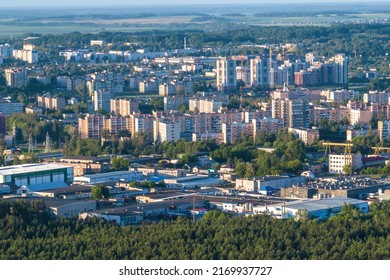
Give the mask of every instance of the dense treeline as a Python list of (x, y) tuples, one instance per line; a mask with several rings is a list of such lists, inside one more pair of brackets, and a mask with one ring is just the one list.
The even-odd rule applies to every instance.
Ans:
[(152, 51), (161, 51), (169, 49), (182, 48), (185, 36), (189, 45), (193, 47), (202, 48), (206, 46), (220, 47), (228, 45), (246, 43), (250, 42), (256, 44), (275, 43), (273, 44), (286, 43), (290, 43), (309, 44), (313, 45), (313, 50), (319, 53), (319, 55), (330, 56), (339, 52), (343, 52), (352, 55), (356, 49), (357, 54), (367, 58), (371, 56), (384, 56), (386, 52), (390, 47), (389, 42), (390, 26), (381, 24), (336, 24), (329, 26), (240, 26), (236, 27), (233, 33), (228, 27), (217, 31), (184, 30), (186, 31), (145, 31), (136, 33), (116, 32), (111, 32), (105, 31), (98, 34), (84, 34), (77, 32), (67, 34), (55, 35), (45, 35), (33, 41), (38, 47), (54, 53), (52, 55), (58, 55), (59, 47), (66, 42), (66, 47), (81, 48), (89, 44), (90, 40), (98, 38), (113, 43), (112, 48), (124, 50), (133, 50), (134, 46), (124, 46), (122, 42), (129, 42), (147, 48)]
[(173, 222), (162, 222), (137, 226), (120, 227), (98, 219), (83, 220), (60, 218), (52, 219), (44, 209), (43, 202), (26, 203), (16, 200), (12, 206), (6, 202), (0, 202), (0, 259), (365, 259), (390, 259), (390, 202), (384, 202), (370, 205), (370, 213), (362, 214), (356, 209), (346, 205), (340, 214), (325, 221), (311, 220), (280, 220), (261, 215), (250, 217), (235, 217), (219, 212), (211, 211), (203, 219), (193, 223), (186, 219), (180, 219)]
[[(277, 134), (271, 133), (260, 132), (257, 139), (243, 136), (241, 140), (233, 144), (223, 144), (218, 146), (214, 140), (191, 142), (181, 139), (175, 143), (171, 142), (155, 143), (154, 145), (144, 134), (138, 134), (132, 139), (120, 141), (118, 137), (113, 137), (105, 141), (102, 146), (98, 140), (88, 139), (81, 139), (74, 136), (65, 146), (64, 153), (67, 155), (82, 155), (95, 156), (105, 153), (135, 156), (153, 154), (159, 154), (168, 159), (175, 159), (179, 157), (188, 159), (192, 154), (200, 152), (207, 152), (213, 160), (221, 164), (226, 164), (234, 167), (236, 172), (239, 177), (244, 177), (263, 176), (267, 174), (300, 173), (303, 169), (303, 163), (305, 160), (305, 148), (304, 143), (285, 130), (280, 130)], [(258, 147), (276, 148), (274, 152), (270, 153), (258, 149)], [(195, 162), (195, 159), (186, 162)]]

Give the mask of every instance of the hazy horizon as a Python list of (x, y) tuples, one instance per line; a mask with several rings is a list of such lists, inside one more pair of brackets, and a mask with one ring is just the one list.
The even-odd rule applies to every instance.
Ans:
[(291, 0), (282, 0), (278, 1), (264, 0), (245, 0), (241, 1), (237, 0), (215, 0), (211, 1), (203, 0), (192, 0), (184, 2), (179, 0), (167, 0), (163, 2), (156, 0), (145, 0), (141, 2), (131, 2), (124, 0), (113, 0), (109, 2), (101, 0), (85, 0), (81, 1), (73, 0), (68, 0), (65, 2), (55, 2), (48, 0), (37, 0), (32, 3), (31, 0), (20, 0), (18, 1), (8, 1), (5, 3), (1, 3), (1, 7), (14, 8), (21, 8), (48, 7), (46, 8), (55, 7), (63, 7), (88, 6), (92, 5), (97, 6), (141, 6), (154, 5), (158, 6), (171, 5), (177, 5), (181, 6), (190, 5), (217, 5), (221, 4), (228, 5), (269, 4), (300, 4), (323, 3), (341, 4), (342, 3), (389, 3), (390, 0), (381, 0), (372, 2), (368, 0)]

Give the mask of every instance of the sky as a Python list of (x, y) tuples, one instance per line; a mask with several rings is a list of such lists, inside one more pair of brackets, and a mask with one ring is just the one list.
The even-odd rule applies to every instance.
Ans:
[[(250, 4), (273, 3), (314, 3), (318, 2), (327, 3), (331, 2), (336, 3), (345, 2), (343, 3), (360, 2), (372, 2), (369, 0), (140, 0), (142, 1), (136, 0), (67, 0), (63, 1), (43, 0), (16, 0), (12, 1), (6, 0), (0, 0), (0, 7), (31, 7), (68, 6), (66, 7), (75, 6), (85, 6), (89, 5), (98, 6), (107, 6), (130, 5), (154, 5), (156, 4), (161, 5), (178, 4), (182, 5), (189, 4), (238, 4)], [(390, 0), (375, 0), (375, 2), (390, 2)]]

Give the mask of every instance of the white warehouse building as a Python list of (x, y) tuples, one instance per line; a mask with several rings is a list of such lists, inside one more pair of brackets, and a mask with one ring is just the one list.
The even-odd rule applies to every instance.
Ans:
[(330, 198), (316, 200), (302, 200), (284, 203), (280, 203), (272, 205), (264, 206), (253, 206), (253, 214), (269, 214), (274, 217), (279, 219), (294, 218), (298, 218), (297, 215), (300, 211), (307, 211), (308, 217), (313, 218), (322, 219), (326, 219), (335, 215), (339, 213), (342, 209), (343, 205), (352, 205), (356, 207), (364, 213), (368, 213), (368, 202), (360, 200), (350, 198), (340, 197), (334, 197)]
[(100, 174), (86, 175), (73, 178), (75, 182), (91, 184), (110, 182), (127, 181), (143, 180), (143, 173), (138, 171), (115, 171), (117, 172), (98, 173)]
[(33, 164), (27, 164), (8, 166), (0, 167), (0, 183), (10, 183), (14, 184), (19, 187), (24, 186), (31, 190), (36, 191), (46, 189), (52, 189), (66, 186), (67, 183), (73, 182), (74, 171), (73, 167), (54, 164), (46, 164), (37, 163)]

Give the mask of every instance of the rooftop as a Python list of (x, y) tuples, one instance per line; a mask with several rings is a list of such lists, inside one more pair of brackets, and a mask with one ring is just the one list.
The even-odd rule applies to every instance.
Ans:
[[(134, 212), (140, 212), (157, 210), (163, 208), (168, 208), (171, 206), (175, 206), (191, 204), (193, 203), (193, 199), (191, 198), (183, 198), (175, 200), (165, 201), (150, 203), (138, 204), (134, 204), (122, 207), (110, 208), (93, 211), (93, 213), (105, 214), (118, 215), (127, 215), (127, 213)], [(206, 200), (201, 200), (197, 199), (195, 203), (199, 204), (199, 202), (206, 202)]]
[(333, 198), (329, 198), (318, 200), (310, 200), (298, 201), (290, 202), (286, 203), (286, 208), (297, 209), (295, 210), (302, 209), (306, 209), (310, 212), (311, 211), (315, 211), (332, 208), (341, 207), (345, 204), (350, 204), (352, 205), (362, 203), (367, 203), (367, 202), (360, 200), (350, 198), (340, 197), (331, 197)]
[(75, 177), (75, 181), (79, 178), (92, 178), (96, 179), (97, 178), (103, 178), (109, 176), (119, 176), (131, 174), (140, 173), (142, 172), (134, 171), (116, 171), (114, 172), (110, 172), (94, 174), (86, 175), (78, 177)]
[(0, 175), (11, 175), (27, 173), (31, 172), (48, 171), (67, 168), (66, 166), (54, 164), (49, 164), (33, 163), (35, 164), (30, 164), (14, 165), (10, 166), (0, 167)]
[(164, 191), (162, 192), (150, 193), (141, 195), (141, 196), (150, 198), (155, 200), (162, 199), (160, 200), (168, 199), (172, 199), (181, 198), (187, 196), (193, 195), (195, 193), (185, 192), (168, 191)]
[(74, 204), (77, 203), (82, 203), (87, 202), (95, 203), (97, 202), (93, 201), (77, 200), (61, 199), (43, 198), (44, 203), (47, 208), (56, 208), (61, 206)]
[(54, 194), (55, 196), (58, 195), (63, 194), (61, 195), (70, 194), (83, 192), (91, 192), (92, 186), (82, 185), (72, 185), (70, 186), (61, 188), (49, 189), (43, 191), (43, 192), (48, 193), (50, 192)]
[(331, 178), (312, 181), (308, 182), (301, 186), (306, 188), (325, 189), (334, 190), (341, 189), (345, 189), (345, 190), (361, 188), (375, 186), (384, 185), (388, 185), (389, 183), (382, 180), (370, 178), (360, 177), (345, 177), (347, 178), (335, 179)]

